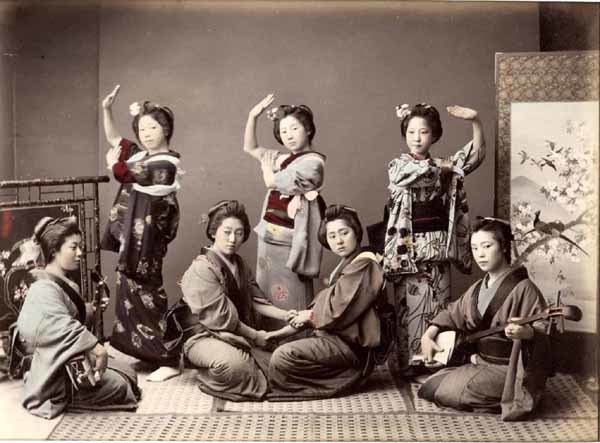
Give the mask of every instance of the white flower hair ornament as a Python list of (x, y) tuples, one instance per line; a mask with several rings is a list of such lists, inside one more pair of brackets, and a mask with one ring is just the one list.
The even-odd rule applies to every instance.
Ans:
[(129, 107), (129, 111), (130, 115), (134, 116), (134, 117), (140, 114), (142, 109), (142, 108), (139, 102), (132, 102)]
[(396, 114), (399, 119), (403, 120), (410, 114), (411, 110), (411, 109), (410, 105), (406, 104), (401, 104), (403, 105), (397, 105), (395, 109), (396, 109)]
[(281, 106), (277, 106), (267, 110), (266, 114), (267, 118), (273, 121), (282, 119), (284, 116), (284, 111), (282, 107)]

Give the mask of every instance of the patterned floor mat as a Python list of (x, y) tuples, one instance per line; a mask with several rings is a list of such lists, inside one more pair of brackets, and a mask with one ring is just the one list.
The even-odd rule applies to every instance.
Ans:
[[(558, 374), (548, 380), (545, 392), (539, 408), (536, 415), (541, 418), (585, 418), (598, 419), (598, 409), (596, 404), (586, 395), (572, 376), (565, 374)], [(448, 408), (437, 407), (434, 403), (418, 398), (417, 391), (420, 385), (413, 383), (410, 387), (416, 413), (433, 413), (458, 415), (464, 413)]]
[(51, 435), (50, 440), (172, 440), (189, 441), (193, 440), (268, 441), (484, 441), (505, 441), (514, 442), (537, 441), (592, 441), (598, 438), (597, 422), (590, 420), (539, 420), (527, 422), (502, 422), (497, 417), (465, 415), (393, 414), (294, 415), (276, 414), (235, 414), (221, 413), (216, 415), (153, 415), (123, 414), (66, 415)]

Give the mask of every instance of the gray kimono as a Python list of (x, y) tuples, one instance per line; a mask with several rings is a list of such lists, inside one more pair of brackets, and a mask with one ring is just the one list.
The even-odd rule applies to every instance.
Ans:
[[(26, 351), (33, 354), (30, 370), (24, 375), (23, 406), (33, 414), (50, 419), (60, 414), (68, 406), (77, 409), (105, 410), (110, 409), (136, 409), (139, 392), (134, 380), (122, 373), (108, 368), (94, 388), (83, 388), (73, 393), (63, 365), (77, 355), (93, 350), (99, 340), (78, 320), (78, 309), (65, 291), (55, 282), (43, 277), (46, 271), (33, 271), (38, 278), (30, 287), (17, 321), (17, 326), (22, 343)], [(76, 285), (72, 282), (62, 279), (76, 290)]]

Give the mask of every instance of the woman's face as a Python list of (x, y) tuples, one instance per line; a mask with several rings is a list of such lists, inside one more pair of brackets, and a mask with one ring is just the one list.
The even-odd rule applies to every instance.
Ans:
[(164, 144), (166, 140), (162, 126), (150, 115), (144, 115), (139, 119), (138, 126), (139, 138), (143, 146), (149, 151), (151, 151), (160, 147)]
[(302, 123), (295, 117), (291, 115), (288, 115), (281, 120), (279, 126), (279, 131), (280, 137), (285, 147), (293, 152), (298, 152), (304, 150), (309, 144), (308, 134)]
[(492, 232), (484, 231), (478, 231), (473, 234), (471, 240), (471, 248), (474, 259), (483, 272), (495, 272), (507, 265), (506, 259), (503, 253), (501, 245), (496, 239)]
[(217, 230), (214, 237), (215, 237), (213, 247), (222, 254), (229, 256), (237, 252), (243, 242), (245, 233), (243, 224), (239, 219), (232, 217), (223, 220)]
[(423, 156), (427, 155), (433, 143), (433, 134), (427, 120), (421, 117), (412, 117), (409, 122), (406, 131), (406, 142), (410, 152), (416, 154)]
[(74, 234), (67, 237), (60, 248), (55, 254), (52, 262), (57, 264), (62, 269), (65, 271), (71, 271), (79, 269), (82, 252), (82, 239), (80, 234)]
[(350, 256), (354, 252), (358, 245), (358, 242), (354, 230), (349, 226), (345, 220), (341, 219), (337, 219), (326, 223), (327, 241), (332, 252), (343, 258)]

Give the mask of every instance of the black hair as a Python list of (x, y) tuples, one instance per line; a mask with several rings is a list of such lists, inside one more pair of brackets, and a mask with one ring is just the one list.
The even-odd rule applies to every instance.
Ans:
[(304, 105), (294, 106), (296, 105), (282, 105), (277, 108), (278, 112), (278, 116), (272, 121), (274, 122), (273, 133), (276, 140), (282, 145), (284, 144), (280, 135), (280, 121), (287, 116), (293, 116), (302, 124), (307, 134), (309, 145), (311, 145), (316, 132), (316, 128), (314, 122), (314, 118), (312, 110), (308, 106)]
[(149, 102), (150, 101), (145, 101), (142, 105), (139, 113), (134, 118), (132, 122), (132, 128), (138, 140), (141, 143), (139, 135), (139, 121), (143, 115), (149, 115), (161, 125), (161, 126), (168, 145), (174, 132), (174, 116), (173, 112), (170, 108)]
[(359, 247), (361, 243), (363, 234), (363, 229), (356, 210), (348, 206), (342, 205), (330, 205), (325, 211), (323, 218), (320, 223), (318, 234), (318, 240), (326, 249), (330, 249), (327, 239), (327, 223), (340, 219), (345, 221), (350, 228), (354, 231), (357, 241), (357, 247)]
[(74, 217), (68, 217), (57, 219), (50, 217), (43, 217), (36, 225), (34, 229), (34, 240), (40, 245), (46, 264), (52, 263), (56, 254), (63, 245), (68, 237), (75, 234), (82, 235), (81, 230)]
[(410, 113), (403, 118), (401, 122), (401, 131), (402, 137), (406, 139), (406, 133), (410, 120), (414, 117), (419, 117), (426, 120), (432, 132), (433, 139), (433, 143), (437, 142), (441, 138), (443, 131), (441, 120), (438, 110), (433, 106), (425, 104), (417, 104), (410, 109)]
[(512, 260), (511, 255), (511, 242), (514, 238), (512, 232), (510, 224), (505, 221), (488, 217), (477, 217), (477, 220), (474, 225), (472, 230), (472, 234), (480, 231), (492, 233), (495, 239), (499, 243), (504, 256), (508, 264), (510, 264)]
[(209, 209), (208, 216), (208, 221), (206, 230), (206, 234), (209, 239), (214, 242), (216, 232), (223, 221), (228, 218), (235, 218), (241, 221), (244, 229), (244, 235), (243, 242), (246, 242), (250, 235), (251, 229), (250, 222), (245, 210), (245, 206), (236, 200), (222, 200)]

